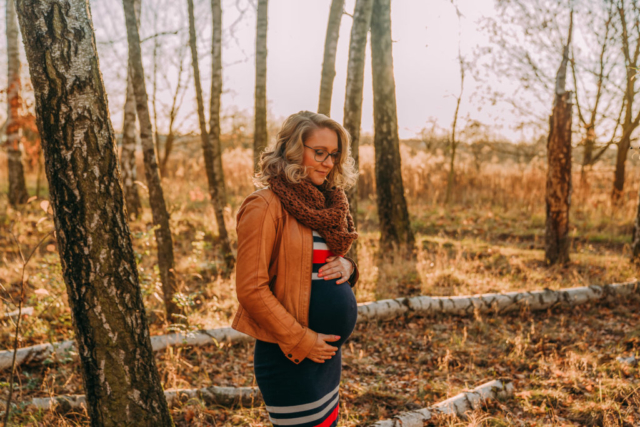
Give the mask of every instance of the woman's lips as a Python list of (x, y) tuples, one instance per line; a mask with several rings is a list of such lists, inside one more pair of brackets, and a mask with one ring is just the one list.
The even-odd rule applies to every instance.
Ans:
[(327, 173), (326, 171), (322, 172), (324, 171), (315, 171), (318, 173), (324, 175), (328, 174)]

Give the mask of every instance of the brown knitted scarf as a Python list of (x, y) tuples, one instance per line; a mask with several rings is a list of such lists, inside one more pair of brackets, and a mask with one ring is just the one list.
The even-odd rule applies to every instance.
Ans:
[(344, 255), (350, 248), (353, 241), (358, 237), (350, 211), (347, 197), (343, 189), (336, 187), (328, 189), (327, 180), (320, 186), (314, 185), (311, 181), (304, 179), (298, 184), (290, 182), (283, 173), (269, 179), (271, 190), (279, 197), (286, 211), (307, 227), (317, 231), (325, 240), (330, 250), (337, 255)]

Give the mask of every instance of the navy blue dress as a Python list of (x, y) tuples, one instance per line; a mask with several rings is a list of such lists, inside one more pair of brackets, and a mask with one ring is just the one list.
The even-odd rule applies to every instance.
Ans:
[(321, 427), (337, 426), (339, 409), (339, 387), (341, 375), (341, 347), (353, 331), (357, 318), (357, 306), (355, 297), (348, 282), (336, 285), (337, 279), (326, 280), (317, 277), (317, 272), (326, 262), (326, 257), (334, 255), (328, 248), (324, 240), (317, 232), (313, 231), (314, 244), (312, 285), (309, 312), (309, 328), (315, 332), (341, 336), (340, 340), (328, 344), (339, 348), (334, 356), (323, 363), (317, 363), (307, 358), (298, 364), (293, 363), (283, 353), (277, 344), (256, 340), (254, 351), (254, 369), (256, 380), (265, 402), (272, 424), (276, 426)]

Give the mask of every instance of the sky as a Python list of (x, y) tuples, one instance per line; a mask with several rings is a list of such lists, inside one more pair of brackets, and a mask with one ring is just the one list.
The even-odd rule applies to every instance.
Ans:
[[(450, 0), (392, 0), (391, 7), (394, 70), (400, 138), (414, 138), (435, 120), (442, 129), (451, 128), (457, 96), (460, 92), (460, 71), (457, 57), (459, 41), (463, 57), (469, 60), (477, 47), (488, 44), (487, 36), (481, 31), (479, 22), (483, 17), (495, 17), (494, 0), (456, 0), (462, 15), (459, 22), (455, 9)], [(270, 117), (278, 122), (299, 110), (317, 110), (325, 36), (331, 0), (269, 0), (267, 95)], [(182, 104), (176, 123), (179, 132), (198, 132), (195, 96), (192, 79), (190, 52), (187, 47), (188, 25), (185, 1), (163, 0), (142, 0), (141, 39), (148, 39), (142, 46), (148, 93), (152, 99), (153, 41), (160, 43), (157, 59), (159, 78), (157, 97), (160, 132), (166, 133), (168, 110), (177, 82), (188, 86), (180, 97)], [(255, 0), (223, 0), (223, 113), (238, 110), (253, 114), (255, 67)], [(117, 132), (121, 131), (126, 84), (127, 44), (121, 0), (90, 0), (101, 70), (107, 91), (113, 126)], [(523, 138), (513, 127), (517, 119), (507, 106), (488, 104), (478, 94), (482, 86), (467, 72), (458, 122), (463, 126), (467, 120), (477, 120), (490, 126), (495, 133), (516, 141)], [(337, 51), (331, 117), (342, 123), (350, 33), (353, 18), (343, 14)], [(195, 0), (200, 69), (207, 108), (211, 73), (211, 13), (209, 0)], [(364, 89), (362, 132), (373, 134), (373, 104), (370, 45), (367, 49)], [(6, 67), (4, 32), (4, 20), (0, 20), (0, 67)], [(352, 15), (356, 0), (345, 0), (345, 12)], [(509, 90), (509, 82), (497, 82), (501, 90)], [(181, 59), (184, 71), (179, 79), (177, 71)], [(7, 78), (0, 72), (0, 84)]]
[[(460, 73), (457, 59), (459, 32), (458, 20), (454, 8), (448, 0), (394, 0), (392, 4), (392, 30), (394, 67), (400, 138), (415, 137), (430, 119), (436, 119), (441, 126), (448, 128), (453, 118), (456, 100), (460, 90)], [(271, 0), (269, 6), (267, 93), (269, 105), (275, 115), (284, 117), (301, 110), (317, 110), (325, 34), (331, 0)], [(226, 68), (224, 74), (225, 87), (231, 91), (223, 96), (223, 103), (231, 103), (243, 108), (253, 108), (253, 44), (255, 37), (254, 20), (248, 20), (237, 32), (238, 39), (245, 48), (244, 53), (231, 44), (223, 51), (227, 62), (236, 62)], [(342, 121), (346, 81), (349, 39), (352, 21), (351, 16), (343, 15), (336, 58), (336, 71), (331, 111), (331, 118)], [(478, 31), (476, 22), (481, 16), (493, 13), (493, 0), (459, 1), (463, 15), (461, 40), (463, 55), (470, 55), (474, 46), (487, 38)], [(367, 51), (363, 106), (362, 130), (368, 133), (373, 133), (373, 101), (369, 44)], [(467, 78), (466, 93), (461, 106), (462, 116), (467, 115), (473, 110), (475, 119), (493, 120), (488, 112), (480, 113), (467, 101), (474, 88), (474, 82)], [(224, 25), (228, 27), (238, 15), (231, 8), (224, 16)], [(352, 15), (356, 0), (346, 0), (345, 10)], [(247, 55), (251, 55), (248, 62), (239, 62)]]

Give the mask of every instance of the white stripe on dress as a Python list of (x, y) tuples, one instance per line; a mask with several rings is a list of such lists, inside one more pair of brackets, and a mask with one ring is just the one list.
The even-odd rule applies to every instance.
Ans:
[(328, 393), (323, 397), (313, 402), (305, 404), (290, 406), (265, 406), (269, 413), (292, 413), (305, 411), (310, 410), (322, 405), (325, 402), (330, 399), (332, 395), (336, 393), (339, 389), (339, 384), (335, 389)]
[(332, 408), (333, 410), (339, 399), (339, 394), (336, 394), (335, 398), (322, 410), (318, 413), (306, 416), (295, 418), (287, 419), (275, 418), (270, 417), (271, 422), (275, 425), (293, 425), (306, 423), (310, 422), (315, 421), (325, 416)]

